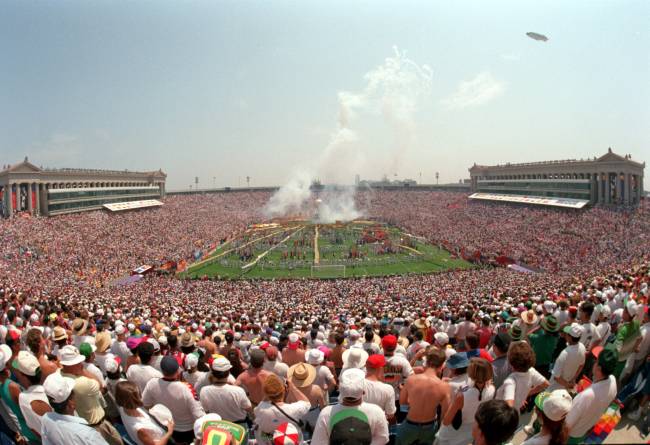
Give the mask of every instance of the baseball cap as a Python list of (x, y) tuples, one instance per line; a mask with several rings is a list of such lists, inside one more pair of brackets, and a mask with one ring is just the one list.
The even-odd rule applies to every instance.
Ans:
[(84, 342), (80, 344), (79, 349), (79, 353), (85, 357), (86, 358), (91, 357), (89, 356), (97, 350), (96, 346), (89, 343)]
[(12, 353), (11, 348), (5, 344), (1, 344), (3, 345), (0, 345), (0, 370), (4, 370), (7, 363), (11, 358), (12, 357)]
[(572, 323), (572, 324), (564, 327), (563, 332), (569, 335), (574, 338), (580, 338), (584, 332), (584, 328), (580, 325), (576, 323)]
[(201, 439), (205, 423), (215, 421), (221, 421), (221, 416), (215, 413), (209, 413), (197, 419), (194, 423), (193, 428), (194, 434), (196, 439)]
[(164, 376), (173, 376), (179, 369), (179, 364), (175, 358), (171, 356), (164, 356), (161, 361), (160, 365), (161, 371)]
[(397, 339), (394, 335), (390, 334), (384, 336), (381, 341), (382, 347), (385, 350), (390, 350), (388, 351), (394, 350), (397, 346)]
[(104, 366), (107, 373), (114, 373), (118, 371), (119, 369), (120, 364), (121, 360), (119, 357), (113, 356), (111, 353), (110, 355), (105, 362)]
[(511, 340), (510, 336), (506, 333), (500, 333), (495, 336), (494, 343), (494, 345), (498, 347), (500, 351), (508, 351), (511, 341)]
[(40, 369), (40, 365), (37, 358), (34, 355), (27, 351), (20, 351), (15, 359), (12, 363), (12, 367), (17, 370), (26, 375), (30, 376), (34, 376), (38, 373)]
[(324, 352), (318, 349), (311, 349), (306, 352), (305, 355), (306, 362), (312, 365), (316, 366), (320, 364), (321, 364), (324, 359)]
[(76, 365), (85, 361), (85, 357), (79, 353), (79, 352), (73, 345), (67, 345), (60, 349), (59, 357), (61, 365), (66, 366), (72, 366)]
[(602, 346), (597, 346), (592, 349), (592, 353), (596, 358), (598, 364), (603, 371), (607, 374), (612, 374), (616, 368), (618, 364), (618, 352), (614, 349), (610, 347), (603, 348)]
[(224, 372), (229, 371), (232, 367), (232, 365), (228, 359), (222, 356), (220, 356), (213, 361), (211, 366), (212, 370), (219, 372)]
[(192, 354), (188, 354), (185, 358), (185, 368), (187, 369), (191, 369), (198, 366), (198, 355), (193, 353)]
[(52, 373), (44, 380), (43, 387), (46, 395), (56, 403), (61, 403), (67, 400), (72, 392), (75, 385), (75, 380), (71, 378), (62, 376), (60, 372)]
[(449, 337), (447, 333), (443, 332), (437, 332), (434, 334), (434, 338), (437, 343), (444, 346), (448, 344), (449, 342)]
[(366, 361), (366, 368), (376, 369), (384, 367), (386, 363), (385, 356), (381, 354), (372, 354), (374, 355), (370, 355)]
[(542, 392), (536, 396), (535, 401), (536, 406), (551, 420), (556, 422), (562, 420), (568, 413), (571, 409), (572, 405), (572, 399), (568, 392), (563, 389), (559, 389), (552, 392)]
[(359, 399), (363, 396), (364, 390), (364, 386), (365, 372), (357, 368), (350, 368), (340, 375), (339, 390), (341, 398)]

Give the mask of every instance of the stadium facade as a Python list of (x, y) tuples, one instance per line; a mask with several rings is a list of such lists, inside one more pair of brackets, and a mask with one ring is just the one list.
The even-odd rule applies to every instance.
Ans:
[(482, 200), (497, 196), (502, 201), (527, 202), (538, 204), (557, 205), (550, 202), (577, 203), (576, 208), (587, 204), (594, 205), (636, 205), (644, 195), (643, 183), (645, 163), (633, 161), (630, 154), (622, 156), (612, 152), (611, 148), (602, 157), (583, 160), (567, 160), (498, 165), (492, 166), (474, 165), (469, 169), (471, 180), (471, 191)]
[(165, 188), (166, 174), (161, 171), (141, 172), (67, 168), (57, 169), (45, 169), (37, 167), (28, 161), (27, 156), (24, 161), (0, 170), (0, 211), (2, 216), (9, 217), (21, 212), (37, 215), (49, 216), (100, 209), (106, 204), (122, 203), (137, 201), (147, 202), (166, 196)]

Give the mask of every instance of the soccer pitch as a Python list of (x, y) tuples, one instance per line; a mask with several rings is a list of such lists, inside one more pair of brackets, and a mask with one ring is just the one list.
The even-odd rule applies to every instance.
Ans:
[(206, 257), (190, 266), (179, 277), (223, 279), (332, 279), (431, 273), (454, 269), (465, 269), (474, 267), (471, 263), (451, 256), (449, 252), (429, 244), (424, 240), (406, 233), (398, 228), (372, 221), (353, 221), (348, 223), (320, 224), (297, 220), (253, 225), (240, 235), (220, 245)]

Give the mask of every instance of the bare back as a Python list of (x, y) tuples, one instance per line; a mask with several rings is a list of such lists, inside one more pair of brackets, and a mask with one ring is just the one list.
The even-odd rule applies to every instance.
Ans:
[(407, 418), (413, 422), (424, 423), (435, 420), (438, 406), (443, 404), (443, 410), (447, 407), (450, 392), (449, 385), (438, 378), (432, 370), (427, 369), (424, 373), (411, 375), (407, 380), (402, 391), (404, 393), (401, 399), (406, 398), (406, 402), (409, 406), (409, 409)]

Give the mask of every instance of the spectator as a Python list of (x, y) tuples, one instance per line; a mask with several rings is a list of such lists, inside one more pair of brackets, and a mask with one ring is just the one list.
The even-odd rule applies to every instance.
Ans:
[(495, 399), (481, 403), (476, 411), (474, 427), (472, 432), (472, 436), (474, 440), (474, 445), (497, 445), (505, 443), (512, 437), (519, 423), (519, 413), (504, 401)]
[(528, 343), (520, 341), (511, 344), (508, 353), (508, 359), (513, 371), (506, 379), (497, 392), (497, 398), (505, 401), (509, 406), (514, 407), (517, 411), (523, 408), (527, 398), (532, 396), (544, 390), (549, 384), (547, 380), (534, 368), (535, 362), (535, 358), (534, 353)]
[(218, 357), (212, 363), (211, 368), (210, 385), (203, 387), (200, 391), (200, 401), (203, 408), (206, 413), (214, 413), (219, 414), (222, 419), (242, 425), (247, 425), (247, 418), (252, 415), (253, 411), (251, 402), (246, 395), (246, 392), (239, 386), (228, 384), (230, 373), (232, 366), (226, 358), (222, 357)]
[(563, 389), (559, 389), (552, 392), (542, 392), (537, 395), (535, 399), (535, 411), (541, 423), (541, 431), (535, 435), (526, 440), (522, 445), (562, 445), (568, 442), (568, 429), (565, 420), (572, 407), (572, 401), (571, 397), (567, 391)]

